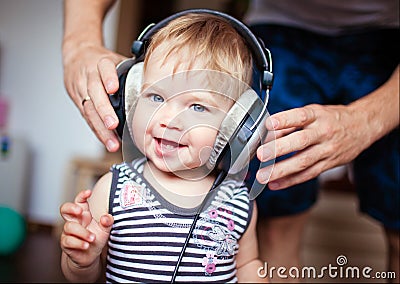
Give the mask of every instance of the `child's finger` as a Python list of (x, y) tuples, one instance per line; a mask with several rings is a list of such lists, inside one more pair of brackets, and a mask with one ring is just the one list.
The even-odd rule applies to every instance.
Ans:
[(81, 207), (73, 203), (69, 202), (62, 204), (62, 206), (60, 208), (60, 214), (65, 221), (72, 221), (80, 223), (80, 221), (83, 210)]
[(78, 194), (75, 198), (74, 202), (78, 204), (85, 203), (86, 203), (88, 199), (91, 195), (91, 190), (87, 189), (88, 190), (84, 190), (78, 193)]
[(102, 216), (101, 215), (100, 221), (99, 223), (101, 228), (104, 232), (109, 233), (113, 224), (114, 220), (112, 216), (113, 215), (107, 214)]
[(88, 249), (90, 245), (89, 242), (83, 240), (69, 235), (63, 235), (60, 240), (61, 248), (64, 250), (84, 250)]
[(78, 223), (74, 222), (65, 222), (64, 227), (63, 234), (67, 236), (71, 236), (73, 237), (89, 243), (93, 242), (95, 239), (95, 235)]

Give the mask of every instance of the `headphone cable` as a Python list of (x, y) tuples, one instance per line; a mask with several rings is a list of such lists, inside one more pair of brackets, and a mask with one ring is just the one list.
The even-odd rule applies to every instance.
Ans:
[(204, 207), (208, 200), (211, 195), (211, 193), (223, 180), (226, 176), (227, 172), (223, 170), (221, 171), (220, 171), (217, 177), (211, 187), (206, 196), (200, 205), (199, 208), (196, 213), (184, 243), (181, 251), (171, 279), (171, 283), (175, 283), (175, 279), (180, 265), (186, 249), (194, 229), (198, 219)]

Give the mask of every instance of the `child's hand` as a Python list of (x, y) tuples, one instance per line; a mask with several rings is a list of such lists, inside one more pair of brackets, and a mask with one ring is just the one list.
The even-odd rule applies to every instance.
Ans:
[(86, 190), (79, 193), (76, 197), (74, 203), (68, 202), (63, 204), (60, 209), (61, 216), (65, 221), (64, 227), (61, 236), (60, 244), (63, 251), (77, 267), (87, 267), (94, 263), (98, 258), (107, 242), (113, 222), (113, 217), (108, 214), (101, 217), (99, 223), (94, 219), (90, 211), (89, 205), (87, 200), (91, 195), (91, 190)]

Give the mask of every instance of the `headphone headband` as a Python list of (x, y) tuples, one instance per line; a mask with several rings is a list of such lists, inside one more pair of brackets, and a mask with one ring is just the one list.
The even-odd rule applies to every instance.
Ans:
[(171, 21), (184, 15), (191, 13), (207, 13), (213, 15), (218, 16), (227, 20), (244, 39), (246, 43), (249, 47), (253, 56), (256, 65), (260, 72), (260, 90), (267, 90), (271, 89), (273, 81), (272, 67), (272, 63), (270, 51), (265, 47), (261, 39), (256, 38), (247, 26), (238, 20), (231, 16), (222, 12), (208, 9), (191, 9), (187, 10), (181, 11), (166, 18), (154, 25), (149, 26), (132, 45), (131, 51), (137, 58), (141, 58), (144, 54), (146, 46), (153, 35), (160, 29), (167, 25)]

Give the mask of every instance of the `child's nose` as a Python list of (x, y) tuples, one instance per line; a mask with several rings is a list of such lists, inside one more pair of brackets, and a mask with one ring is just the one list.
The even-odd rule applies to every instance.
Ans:
[(171, 105), (166, 104), (157, 111), (157, 116), (159, 123), (162, 127), (174, 129), (180, 129), (182, 126), (182, 111), (181, 111), (177, 108)]

